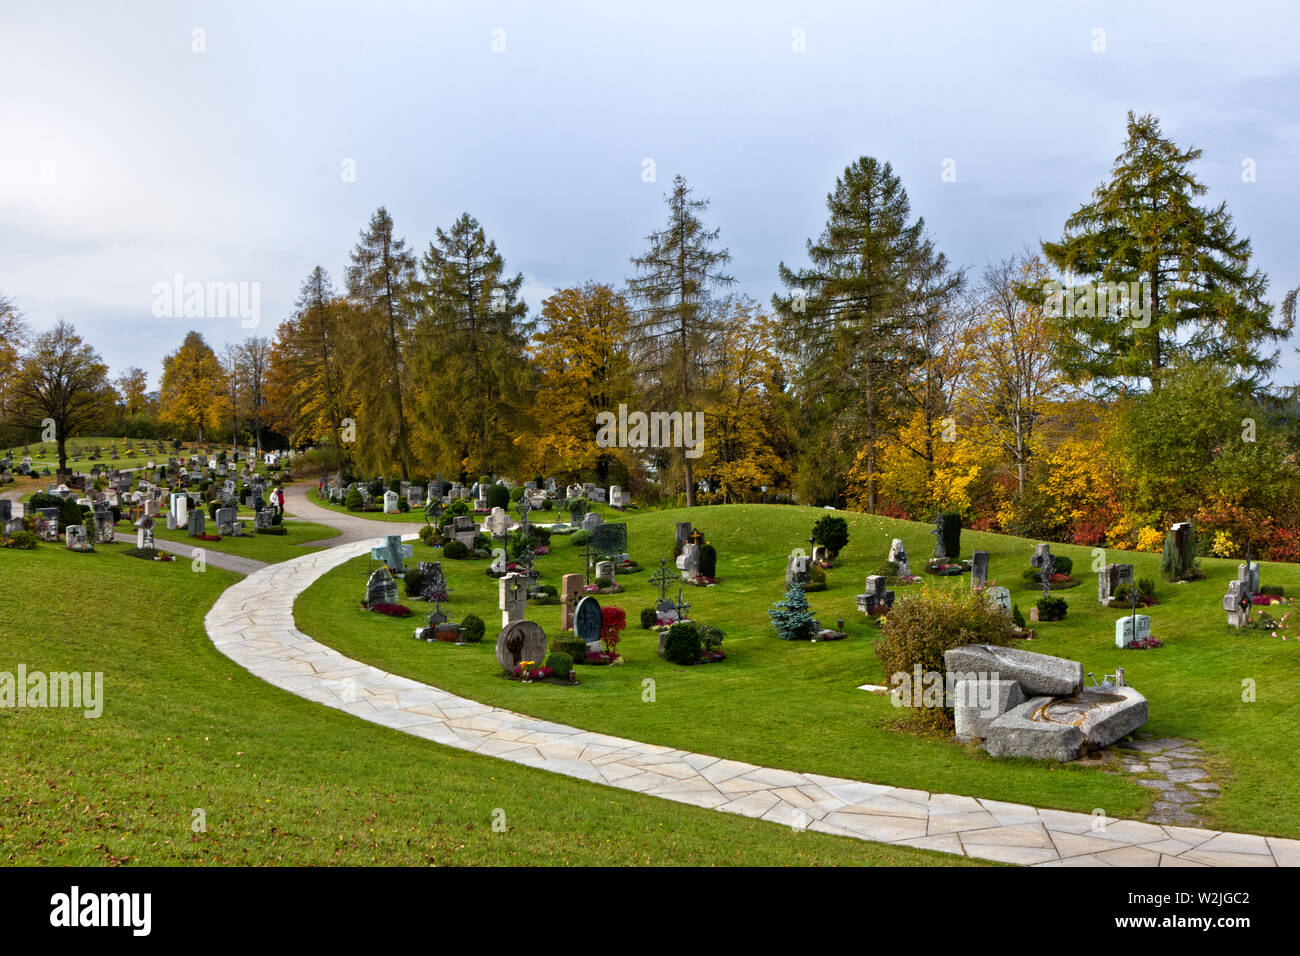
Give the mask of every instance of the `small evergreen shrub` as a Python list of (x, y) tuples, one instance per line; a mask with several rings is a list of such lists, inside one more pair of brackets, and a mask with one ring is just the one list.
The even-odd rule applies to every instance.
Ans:
[(481, 618), (473, 614), (467, 614), (460, 624), (462, 639), (468, 643), (477, 643), (481, 642), (485, 632), (485, 625)]
[(826, 573), (824, 569), (815, 565), (810, 565), (808, 571), (808, 583), (804, 586), (805, 593), (810, 592), (818, 592), (826, 590), (827, 584)]
[(1282, 597), (1284, 594), (1284, 587), (1280, 585), (1261, 585), (1259, 591), (1260, 594), (1269, 596)]
[(509, 490), (509, 500), (512, 504), (518, 502), (524, 496), (525, 490), (524, 486), (520, 486)]
[(598, 588), (605, 589), (611, 587), (613, 583), (612, 578), (601, 576), (595, 579), (595, 583)]
[(440, 541), (441, 537), (437, 529), (431, 525), (426, 525), (417, 533), (422, 544), (426, 546), (432, 546)]
[(424, 576), (417, 570), (409, 570), (405, 572), (403, 580), (403, 585), (405, 596), (414, 598), (422, 596), (423, 592)]
[(825, 546), (833, 558), (848, 544), (849, 534), (846, 518), (832, 514), (824, 514), (816, 520), (813, 526), (812, 535), (816, 544)]
[(593, 536), (592, 532), (584, 529), (576, 532), (570, 536), (570, 544), (576, 547), (582, 547), (592, 542)]
[(658, 611), (653, 607), (649, 607), (641, 609), (640, 616), (640, 624), (643, 629), (649, 629), (656, 626), (658, 619)]
[(549, 650), (553, 653), (562, 653), (568, 655), (574, 664), (579, 664), (584, 661), (586, 653), (586, 643), (579, 637), (571, 632), (561, 632), (550, 639)]
[(1014, 625), (1023, 631), (1026, 625), (1025, 619), (1018, 605), (1014, 605), (1012, 612), (1012, 620)]
[(799, 581), (794, 581), (788, 587), (783, 599), (769, 609), (769, 615), (779, 637), (784, 640), (810, 640), (814, 635), (814, 620), (805, 596), (804, 586)]
[(698, 626), (698, 630), (704, 651), (715, 651), (722, 645), (725, 635), (723, 631), (716, 626), (703, 624)]
[(1059, 621), (1066, 617), (1068, 606), (1065, 598), (1053, 596), (1044, 596), (1039, 599), (1036, 605), (1039, 612), (1039, 620), (1045, 622)]
[(455, 560), (459, 560), (466, 559), (469, 555), (469, 551), (463, 542), (456, 540), (451, 540), (442, 549), (444, 557)]
[(510, 501), (510, 492), (505, 486), (494, 484), (487, 485), (486, 502), (489, 509), (497, 507), (508, 508)]
[(703, 576), (711, 579), (716, 577), (716, 570), (717, 556), (716, 551), (713, 545), (706, 543), (701, 546), (699, 554), (699, 573)]
[(677, 622), (670, 627), (664, 645), (664, 658), (672, 663), (684, 666), (694, 664), (701, 655), (701, 641), (696, 625), (692, 622)]
[(1072, 559), (1067, 556), (1062, 555), (1054, 557), (1054, 573), (1064, 574), (1068, 576), (1071, 574), (1073, 566)]
[(347, 495), (345, 501), (345, 507), (350, 511), (361, 511), (363, 507), (363, 499), (359, 489), (353, 488)]
[(553, 677), (568, 680), (573, 667), (574, 658), (566, 652), (551, 651), (546, 657), (543, 666), (551, 669)]

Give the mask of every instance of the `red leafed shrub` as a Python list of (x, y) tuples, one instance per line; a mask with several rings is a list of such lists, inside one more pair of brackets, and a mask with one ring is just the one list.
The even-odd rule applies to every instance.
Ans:
[(626, 616), (624, 610), (616, 606), (610, 605), (601, 608), (602, 622), (600, 636), (602, 642), (608, 651), (612, 652), (621, 639), (621, 632), (626, 628)]
[(880, 506), (879, 515), (883, 517), (904, 520), (912, 520), (911, 516), (908, 512), (895, 502), (887, 502)]
[(395, 617), (407, 617), (412, 613), (410, 608), (399, 604), (376, 604), (369, 609), (372, 611)]
[(1076, 545), (1089, 546), (1103, 544), (1109, 527), (1106, 519), (1096, 515), (1090, 515), (1075, 521), (1070, 533), (1070, 542)]
[(1063, 573), (1054, 573), (1051, 577), (1051, 583), (1064, 583), (1070, 581), (1070, 576)]
[(1274, 528), (1269, 537), (1267, 554), (1268, 560), (1283, 562), (1300, 562), (1300, 528)]
[(995, 517), (979, 517), (972, 520), (970, 526), (972, 530), (984, 532), (995, 532), (999, 530)]

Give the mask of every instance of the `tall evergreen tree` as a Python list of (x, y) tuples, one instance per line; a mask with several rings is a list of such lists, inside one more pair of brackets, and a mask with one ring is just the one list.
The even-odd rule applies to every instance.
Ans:
[[(734, 278), (722, 271), (732, 257), (727, 249), (717, 247), (720, 228), (706, 229), (700, 215), (708, 208), (708, 200), (694, 200), (684, 177), (676, 175), (671, 193), (664, 196), (670, 213), (665, 228), (649, 235), (647, 252), (630, 260), (638, 273), (627, 282), (630, 296), (640, 304), (634, 324), (640, 339), (638, 359), (648, 399), (674, 403), (683, 418), (698, 410), (703, 372), (699, 358), (708, 355), (713, 322), (709, 306), (713, 288), (733, 284)], [(695, 480), (691, 458), (681, 449), (687, 508), (695, 506)]]
[(525, 302), (519, 297), (523, 275), (506, 276), (504, 259), (475, 218), (464, 212), (446, 232), (440, 227), (421, 260), (421, 291), (418, 342), (423, 415), (421, 437), (434, 459), (456, 470), (462, 478), (499, 471), (511, 460), (511, 432), (518, 427), (527, 406), (529, 370), (525, 350), (531, 329)]
[(395, 236), (393, 220), (382, 206), (373, 215), (351, 254), (351, 263), (346, 272), (347, 292), (353, 306), (353, 322), (349, 323), (347, 358), (348, 383), (358, 402), (357, 452), (365, 465), (377, 469), (397, 464), (403, 480), (409, 479), (411, 451), (409, 392), (412, 380), (407, 362), (409, 338), (414, 319), (413, 300), (416, 260), (403, 239)]
[(828, 220), (819, 238), (806, 242), (810, 266), (796, 270), (779, 264), (779, 279), (793, 292), (772, 297), (774, 308), (790, 330), (785, 349), (799, 370), (799, 390), (803, 397), (809, 446), (817, 460), (806, 462), (800, 472), (821, 482), (804, 488), (806, 496), (826, 501), (843, 497), (843, 477), (859, 447), (866, 470), (867, 510), (877, 510), (877, 455), (896, 413), (900, 374), (915, 357), (914, 322), (951, 289), (944, 260), (926, 237), (923, 219), (911, 220), (910, 200), (890, 164), (864, 156), (848, 166), (827, 198)]
[(1202, 155), (1201, 149), (1181, 149), (1162, 133), (1155, 116), (1128, 114), (1125, 149), (1115, 160), (1110, 180), (1095, 189), (1092, 199), (1068, 218), (1062, 240), (1042, 243), (1048, 262), (1068, 277), (1083, 278), (1094, 283), (1146, 283), (1141, 295), (1150, 295), (1150, 315), (1132, 316), (1133, 308), (1108, 301), (1100, 308), (1088, 297), (1062, 315), (1059, 359), (1071, 381), (1092, 383), (1102, 390), (1111, 390), (1123, 379), (1144, 379), (1157, 391), (1165, 369), (1181, 357), (1237, 368), (1243, 380), (1255, 384), (1277, 366), (1276, 353), (1264, 354), (1259, 347), (1287, 336), (1290, 320), (1273, 321), (1271, 306), (1264, 299), (1268, 280), (1250, 264), (1251, 241), (1238, 237), (1224, 203), (1209, 209), (1195, 201), (1207, 191), (1189, 169)]

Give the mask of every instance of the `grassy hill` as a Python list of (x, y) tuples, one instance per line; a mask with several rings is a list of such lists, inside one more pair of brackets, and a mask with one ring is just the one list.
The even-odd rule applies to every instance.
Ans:
[[(725, 630), (727, 662), (695, 668), (677, 668), (656, 657), (652, 633), (637, 628), (638, 613), (658, 596), (645, 573), (620, 577), (628, 593), (603, 599), (628, 611), (623, 666), (581, 668), (582, 686), (524, 685), (499, 679), (492, 644), (499, 618), (496, 581), (483, 574), (487, 561), (444, 561), (454, 620), (475, 612), (489, 625), (483, 645), (463, 647), (412, 641), (410, 623), (360, 611), (366, 559), (350, 562), (322, 578), (300, 598), (294, 611), (301, 629), (346, 654), (474, 699), (583, 728), (777, 767), (1088, 812), (1099, 807), (1118, 817), (1141, 817), (1154, 798), (1131, 778), (1099, 767), (993, 760), (975, 748), (904, 732), (888, 699), (855, 689), (862, 684), (887, 682), (870, 646), (878, 632), (854, 606), (867, 574), (885, 560), (892, 537), (904, 540), (916, 571), (934, 550), (928, 525), (848, 513), (851, 541), (828, 576), (829, 589), (808, 598), (825, 625), (843, 617), (849, 637), (838, 643), (792, 644), (775, 638), (766, 609), (782, 595), (786, 554), (803, 546), (820, 509), (739, 504), (627, 516), (630, 554), (649, 571), (671, 556), (674, 522), (690, 519), (718, 550), (718, 587), (684, 591), (697, 619)], [(1223, 794), (1197, 812), (1214, 827), (1300, 837), (1300, 760), (1287, 729), (1300, 708), (1300, 647), (1259, 632), (1228, 628), (1220, 603), (1238, 562), (1203, 558), (1204, 581), (1172, 585), (1159, 580), (1159, 555), (1110, 552), (1105, 560), (1133, 562), (1138, 576), (1156, 579), (1158, 605), (1149, 610), (1153, 634), (1167, 645), (1150, 651), (1120, 651), (1113, 646), (1114, 622), (1123, 612), (1097, 605), (1092, 549), (1053, 545), (1053, 552), (1072, 557), (1081, 587), (1058, 592), (1071, 606), (1065, 621), (1037, 625), (1038, 638), (1025, 648), (1078, 660), (1099, 677), (1120, 667), (1150, 702), (1149, 733), (1198, 739)], [(963, 530), (963, 556), (978, 548), (991, 552), (990, 578), (1009, 587), (1027, 616), (1039, 593), (1019, 583), (1036, 541)], [(578, 549), (556, 537), (552, 554), (538, 559), (544, 582), (558, 585), (562, 574), (582, 570)], [(1264, 563), (1261, 581), (1300, 590), (1300, 566)], [(560, 608), (543, 606), (527, 610), (551, 635), (559, 628)], [(964, 575), (897, 589), (900, 597), (927, 587), (970, 587)], [(441, 553), (415, 542), (415, 560), (437, 560)], [(642, 703), (642, 680), (656, 681), (656, 702)], [(1243, 680), (1255, 681), (1256, 702), (1243, 702)]]

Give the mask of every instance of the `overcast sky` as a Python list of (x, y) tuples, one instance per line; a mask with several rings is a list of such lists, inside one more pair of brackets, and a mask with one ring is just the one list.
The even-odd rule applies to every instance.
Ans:
[[(833, 178), (861, 154), (891, 161), (940, 249), (958, 266), (974, 266), (1059, 235), (1065, 219), (1106, 176), (1123, 142), (1125, 111), (1154, 112), (1177, 143), (1205, 150), (1195, 172), (1250, 238), (1275, 302), (1300, 281), (1297, 247), (1300, 93), (1296, 51), (1300, 11), (1288, 3), (730, 3), (284, 3), (280, 2), (32, 3), (0, 0), (0, 285), (38, 329), (68, 319), (96, 346), (115, 372), (139, 364), (158, 384), (162, 359), (194, 327), (216, 348), (252, 334), (272, 336), (313, 265), (325, 265), (340, 286), (348, 252), (373, 209), (384, 204), (417, 253), (463, 210), (479, 218), (513, 271), (523, 271), (530, 310), (551, 290), (591, 279), (620, 282), (663, 215), (662, 197), (679, 171), (711, 206), (741, 290), (766, 303), (775, 288), (777, 263), (802, 264), (805, 239), (820, 231)], [(250, 330), (240, 318), (154, 317), (155, 285), (190, 281), (258, 283), (261, 324)], [(1300, 380), (1294, 341), (1284, 349), (1280, 383)], [(1253, 160), (1256, 182), (1243, 182), (1243, 160)], [(956, 182), (943, 182), (944, 161), (954, 160)]]

